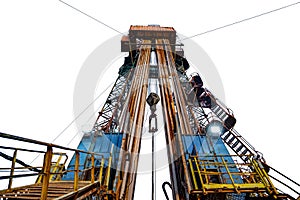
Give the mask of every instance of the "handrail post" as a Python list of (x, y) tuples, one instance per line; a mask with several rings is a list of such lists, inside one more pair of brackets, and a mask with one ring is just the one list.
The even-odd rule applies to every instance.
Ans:
[(111, 149), (110, 156), (108, 162), (107, 170), (106, 171), (106, 175), (104, 183), (104, 184), (107, 188), (109, 186), (110, 176), (111, 171), (112, 157), (113, 156), (112, 153), (113, 155), (114, 144), (112, 144)]
[(104, 157), (102, 157), (101, 162), (99, 175), (98, 179), (100, 183), (101, 186), (102, 183), (102, 177), (104, 165), (104, 160), (105, 162)]
[(52, 169), (52, 174), (50, 176), (50, 180), (52, 180), (55, 175), (55, 180), (57, 180), (59, 175), (57, 172), (57, 171), (59, 168), (59, 164), (62, 158), (62, 154), (60, 154), (59, 157), (55, 163), (54, 167)]
[(78, 189), (79, 173), (79, 153), (77, 150), (75, 153), (76, 157), (75, 158), (75, 167), (74, 182), (74, 191), (77, 191)]
[[(203, 193), (203, 194), (207, 194), (206, 190), (202, 176), (202, 175), (201, 171), (199, 167), (198, 160), (195, 156), (194, 159), (194, 160), (197, 170), (201, 185)], [(206, 172), (204, 172), (205, 177), (206, 176)]]
[(239, 194), (240, 192), (236, 186), (234, 180), (228, 167), (225, 161), (223, 156), (222, 155), (221, 159), (224, 166), (228, 174), (234, 188), (237, 193)]
[(14, 152), (13, 156), (13, 160), (12, 161), (10, 175), (9, 179), (8, 188), (10, 190), (12, 186), (13, 177), (15, 168), (16, 159), (17, 153), (17, 148)]
[(95, 179), (94, 175), (95, 177), (95, 158), (93, 153), (91, 156), (91, 164), (92, 162), (91, 171), (91, 183), (94, 183)]
[(47, 198), (48, 189), (50, 177), (50, 173), (51, 163), (53, 151), (51, 146), (47, 146), (47, 152), (45, 154), (44, 159), (44, 163), (42, 184), (41, 200), (46, 200)]
[(108, 187), (110, 179), (111, 166), (112, 160), (112, 155), (110, 155), (108, 162), (108, 164), (106, 174), (105, 181), (104, 182), (105, 186), (107, 186)]
[(195, 172), (194, 171), (192, 162), (190, 158), (188, 159), (189, 163), (191, 172), (194, 184), (195, 189), (197, 190), (198, 189), (197, 180), (196, 182)]

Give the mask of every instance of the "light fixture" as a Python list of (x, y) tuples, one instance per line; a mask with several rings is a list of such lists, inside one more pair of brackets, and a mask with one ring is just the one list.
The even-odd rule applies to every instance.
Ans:
[(226, 132), (226, 130), (223, 125), (221, 121), (217, 120), (212, 120), (206, 127), (206, 133), (209, 137), (210, 136), (214, 138), (217, 138), (221, 136), (222, 134)]

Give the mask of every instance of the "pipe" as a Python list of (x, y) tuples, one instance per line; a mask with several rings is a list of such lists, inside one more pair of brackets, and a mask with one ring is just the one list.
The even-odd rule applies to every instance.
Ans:
[(172, 133), (174, 133), (174, 124), (173, 120), (174, 114), (174, 110), (171, 104), (170, 97), (170, 89), (168, 86), (168, 81), (167, 83), (165, 79), (166, 77), (165, 72), (166, 68), (165, 63), (164, 52), (161, 44), (162, 44), (161, 40), (157, 40), (156, 42), (157, 44), (156, 49), (158, 62), (159, 74), (159, 78), (160, 88), (162, 103), (163, 110), (165, 122), (165, 130), (168, 155), (168, 159), (170, 164), (169, 166), (170, 168), (171, 180), (174, 186), (172, 191), (173, 197), (175, 200), (179, 200), (180, 198), (177, 189), (178, 189), (177, 182), (178, 182), (176, 173), (176, 169), (173, 157), (174, 150), (173, 143), (173, 139), (171, 136)]
[(163, 191), (166, 198), (166, 200), (170, 200), (169, 199), (168, 195), (165, 188), (166, 185), (168, 185), (172, 191), (173, 189), (171, 183), (170, 183), (166, 181), (166, 182), (163, 183), (162, 186)]

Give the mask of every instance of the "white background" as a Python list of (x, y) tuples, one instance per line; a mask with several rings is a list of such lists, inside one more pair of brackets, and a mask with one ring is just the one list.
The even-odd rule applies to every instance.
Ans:
[[(18, 0), (20, 1), (0, 1), (0, 131), (44, 141), (51, 142), (73, 119), (73, 91), (77, 75), (83, 63), (87, 57), (97, 46), (117, 33), (83, 15), (58, 1)], [(237, 129), (256, 149), (261, 151), (269, 164), (296, 180), (300, 183), (299, 160), (299, 128), (300, 99), (299, 90), (300, 82), (299, 75), (300, 29), (299, 25), (300, 13), (300, 4), (293, 7), (270, 14), (259, 18), (198, 37), (193, 38), (210, 56), (218, 70), (224, 85), (227, 105), (233, 110), (237, 119)], [(199, 33), (295, 2), (287, 0), (247, 1), (230, 0), (226, 1), (169, 1), (85, 1), (81, 0), (75, 1), (70, 0), (65, 1), (122, 32), (126, 32), (131, 24), (136, 25), (159, 24), (163, 26), (172, 26), (180, 33), (187, 36)], [(56, 141), (56, 143), (65, 144), (65, 141)]]

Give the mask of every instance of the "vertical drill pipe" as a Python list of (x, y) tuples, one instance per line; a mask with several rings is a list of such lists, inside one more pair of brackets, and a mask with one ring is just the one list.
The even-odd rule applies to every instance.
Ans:
[[(120, 183), (125, 181), (120, 180), (122, 179), (121, 174), (122, 171), (128, 171), (128, 167), (126, 163), (124, 165), (124, 160), (126, 153), (127, 155), (128, 145), (129, 131), (127, 131), (129, 124), (128, 109), (130, 105), (131, 101), (131, 95), (133, 88), (134, 80), (130, 81), (128, 80), (136, 76), (138, 69), (134, 68), (135, 69), (131, 69), (130, 74), (127, 79), (126, 82), (127, 84), (131, 83), (129, 88), (127, 92), (127, 96), (124, 103), (123, 108), (120, 114), (119, 123), (119, 129), (121, 133), (123, 133), (122, 143), (120, 149), (119, 156), (117, 164), (116, 177), (113, 184), (115, 189), (118, 190), (117, 185), (120, 186)], [(139, 55), (137, 63), (138, 62), (139, 64), (140, 57)], [(123, 177), (124, 179), (124, 174)]]
[(184, 119), (188, 119), (186, 108), (186, 104), (183, 94), (182, 88), (180, 83), (179, 78), (176, 71), (175, 65), (170, 46), (168, 40), (164, 40), (165, 45), (167, 54), (166, 55), (166, 56), (171, 77), (172, 77), (171, 82), (173, 83), (174, 87), (174, 92), (176, 104), (176, 107), (178, 107), (180, 112), (179, 116), (180, 118), (180, 124), (182, 124), (184, 125), (183, 134), (190, 134), (192, 133), (191, 128), (187, 120)]
[[(169, 81), (170, 82), (172, 83), (174, 91), (173, 93), (174, 95), (177, 109), (176, 110), (177, 112), (175, 120), (178, 121), (174, 124), (176, 124), (177, 136), (179, 147), (179, 152), (177, 152), (181, 155), (182, 163), (184, 170), (184, 174), (186, 181), (185, 180), (187, 187), (187, 192), (190, 193), (191, 189), (190, 177), (189, 176), (185, 158), (184, 153), (184, 149), (182, 145), (181, 136), (182, 134), (186, 134), (190, 132), (191, 132), (190, 125), (185, 122), (184, 117), (187, 118), (186, 110), (184, 110), (185, 106), (181, 106), (184, 105), (184, 99), (179, 95), (183, 92), (177, 90), (181, 87), (181, 86), (179, 82), (178, 83), (178, 78), (174, 72), (174, 61), (171, 56), (168, 47), (169, 46), (167, 42), (168, 41), (163, 41), (166, 45), (166, 49), (167, 55), (165, 55), (164, 62), (166, 63), (165, 57), (167, 60), (167, 64), (168, 64), (164, 71), (165, 71), (165, 77), (169, 77), (171, 72), (172, 78), (172, 79), (168, 81), (168, 85), (170, 85)], [(173, 101), (172, 95), (171, 97), (171, 101)], [(179, 98), (182, 102), (182, 105), (179, 100)]]
[[(122, 148), (124, 151), (120, 152), (123, 154), (121, 156), (123, 160), (121, 161), (124, 162), (125, 162), (124, 169), (123, 168), (124, 173), (123, 173), (121, 189), (120, 194), (120, 198), (123, 198), (124, 193), (127, 182), (127, 180), (129, 165), (128, 161), (126, 161), (126, 157), (124, 156), (128, 153), (125, 151), (129, 151), (130, 149), (130, 145), (132, 138), (133, 140), (132, 135), (129, 130), (130, 128), (130, 122), (131, 122), (130, 118), (131, 118), (128, 114), (130, 111), (132, 106), (135, 101), (132, 100), (134, 91), (135, 90), (136, 82), (136, 81), (140, 79), (135, 78), (132, 82), (128, 95), (126, 102), (129, 105), (127, 106), (126, 106), (123, 112), (124, 114), (124, 118), (122, 128), (123, 132), (124, 132), (129, 135), (128, 136), (127, 139), (123, 141)], [(139, 75), (141, 59), (143, 54), (143, 52), (141, 52), (139, 57), (138, 59), (137, 66), (134, 72), (134, 76), (132, 77), (137, 77), (138, 73)], [(142, 51), (142, 49), (139, 50)], [(124, 143), (125, 141), (125, 145)]]
[[(191, 183), (187, 167), (187, 162), (186, 162), (184, 149), (182, 143), (181, 135), (184, 134), (191, 134), (191, 130), (190, 126), (187, 121), (188, 117), (187, 115), (185, 101), (182, 95), (181, 85), (178, 78), (177, 73), (173, 70), (176, 70), (174, 65), (174, 61), (170, 51), (171, 51), (169, 44), (167, 40), (163, 40), (166, 45), (167, 58), (169, 70), (172, 74), (172, 80), (174, 87), (174, 93), (176, 104), (178, 114), (177, 115), (180, 123), (176, 123), (176, 124), (178, 128), (177, 133), (179, 134), (177, 135), (180, 152), (183, 166), (184, 170), (184, 174), (186, 181), (185, 180), (187, 187), (187, 192), (190, 193), (191, 189)], [(183, 126), (180, 125), (182, 124)]]
[(142, 87), (139, 87), (142, 85), (144, 77), (145, 79), (148, 78), (144, 76), (145, 72), (145, 68), (143, 62), (145, 62), (145, 55), (147, 52), (142, 49), (140, 62), (138, 64), (134, 81), (132, 85), (133, 89), (134, 87), (132, 94), (130, 95), (131, 101), (129, 106), (130, 122), (129, 131), (131, 138), (129, 141), (128, 149), (131, 150), (134, 141), (135, 133), (138, 130), (136, 129), (138, 118), (141, 116), (137, 114), (140, 110), (138, 108), (140, 105), (142, 100)]
[(136, 172), (138, 164), (138, 159), (140, 147), (142, 128), (143, 124), (146, 101), (146, 99), (148, 86), (149, 66), (150, 58), (151, 46), (147, 45), (146, 47), (146, 51), (144, 60), (143, 65), (143, 78), (141, 82), (142, 85), (139, 86), (141, 90), (141, 97), (139, 105), (139, 107), (135, 108), (139, 111), (135, 114), (138, 115), (137, 123), (137, 127), (136, 131), (135, 136), (138, 139), (135, 139), (135, 143), (133, 147), (133, 151), (136, 155), (135, 157), (131, 157), (133, 163), (133, 167), (131, 175), (131, 184), (129, 185), (128, 192), (128, 199), (133, 199), (134, 188), (136, 179)]
[(169, 97), (170, 97), (170, 92), (168, 89), (166, 80), (166, 76), (163, 68), (165, 67), (164, 54), (161, 44), (161, 41), (157, 39), (156, 44), (157, 42), (156, 50), (158, 63), (159, 75), (159, 80), (161, 96), (161, 100), (164, 113), (165, 129), (167, 147), (169, 164), (170, 172), (171, 176), (171, 180), (173, 188), (172, 192), (174, 200), (178, 200), (180, 199), (178, 191), (178, 185), (177, 187), (178, 182), (176, 172), (176, 167), (174, 161), (174, 149), (173, 142), (174, 128), (174, 124), (173, 120), (174, 114)]
[(136, 71), (135, 78), (132, 85), (132, 90), (133, 90), (130, 96), (130, 103), (128, 108), (129, 110), (129, 121), (128, 132), (130, 137), (129, 142), (127, 146), (128, 151), (130, 151), (132, 150), (136, 135), (135, 135), (137, 130), (136, 125), (137, 127), (138, 114), (139, 110), (137, 109), (140, 103), (141, 97), (141, 90), (139, 87), (141, 84), (142, 79), (143, 75), (143, 67), (141, 63), (143, 62), (144, 54), (144, 52), (141, 53), (141, 58), (138, 63), (138, 65)]
[(147, 93), (149, 68), (150, 50), (150, 46), (146, 45), (141, 45), (141, 52), (136, 69), (136, 75), (131, 87), (130, 99), (129, 106), (130, 118), (129, 122), (128, 131), (130, 133), (129, 140), (127, 145), (127, 149), (131, 154), (130, 158), (130, 162), (125, 164), (125, 169), (122, 182), (120, 194), (120, 198), (132, 199), (134, 190), (134, 186), (136, 177), (136, 173), (138, 161), (138, 155), (140, 147), (143, 118), (144, 117), (145, 103)]
[(134, 114), (132, 116), (134, 119), (131, 128), (131, 135), (132, 135), (129, 146), (129, 151), (133, 153), (130, 159), (131, 159), (130, 166), (130, 172), (129, 177), (128, 177), (130, 181), (128, 187), (127, 197), (129, 200), (133, 196), (133, 192), (134, 188), (133, 189), (135, 178), (135, 172), (137, 168), (137, 162), (136, 164), (137, 157), (136, 153), (139, 151), (135, 149), (137, 144), (139, 147), (140, 127), (141, 129), (139, 122), (141, 116), (138, 116), (138, 109), (141, 105), (141, 99), (143, 91), (142, 90), (141, 84), (143, 84), (142, 78), (144, 77), (145, 69), (144, 63), (145, 61), (145, 56), (147, 52), (146, 51), (142, 53), (143, 55), (141, 58), (141, 63), (138, 65), (140, 69), (140, 75), (138, 81), (137, 81), (135, 86), (138, 91), (137, 95), (135, 96), (135, 100), (133, 100), (135, 104), (133, 104), (132, 110), (130, 114)]

